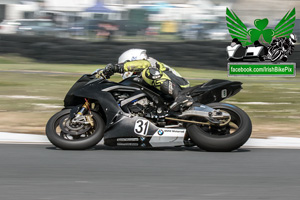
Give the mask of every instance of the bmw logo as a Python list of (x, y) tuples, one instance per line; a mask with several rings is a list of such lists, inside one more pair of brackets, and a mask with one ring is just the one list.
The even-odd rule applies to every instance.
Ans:
[(163, 135), (164, 133), (164, 131), (160, 129), (158, 132), (158, 135)]

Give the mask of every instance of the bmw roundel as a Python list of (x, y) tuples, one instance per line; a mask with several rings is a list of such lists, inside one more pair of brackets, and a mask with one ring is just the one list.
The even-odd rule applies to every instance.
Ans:
[(163, 135), (164, 133), (164, 131), (160, 129), (159, 131), (158, 129), (158, 135)]

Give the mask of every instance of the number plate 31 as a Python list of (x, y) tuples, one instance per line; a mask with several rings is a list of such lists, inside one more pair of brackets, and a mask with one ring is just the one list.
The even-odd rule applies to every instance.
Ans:
[(147, 120), (138, 119), (135, 123), (134, 132), (135, 134), (143, 136), (147, 135), (148, 130), (149, 126), (149, 121)]

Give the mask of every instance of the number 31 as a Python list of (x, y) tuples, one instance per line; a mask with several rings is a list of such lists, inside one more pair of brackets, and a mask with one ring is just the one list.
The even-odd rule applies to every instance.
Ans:
[(143, 135), (143, 136), (147, 134), (149, 125), (149, 121), (147, 120), (142, 120), (140, 119), (135, 122), (134, 132), (139, 135)]

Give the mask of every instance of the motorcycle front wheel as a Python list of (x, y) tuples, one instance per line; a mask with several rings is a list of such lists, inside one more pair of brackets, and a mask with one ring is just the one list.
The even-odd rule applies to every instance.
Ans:
[(88, 149), (94, 146), (100, 142), (103, 137), (104, 133), (105, 124), (103, 120), (99, 114), (92, 112), (92, 119), (94, 123), (94, 126), (77, 124), (73, 125), (70, 121), (69, 117), (71, 109), (66, 109), (57, 113), (51, 117), (46, 126), (46, 135), (51, 143), (57, 147), (64, 150), (83, 150)]
[(206, 105), (216, 109), (220, 109), (221, 111), (229, 113), (231, 117), (231, 121), (227, 125), (222, 127), (214, 126), (200, 125), (191, 123), (187, 125), (187, 130), (192, 142), (196, 144), (199, 148), (207, 151), (218, 152), (227, 152), (235, 150), (242, 146), (245, 142), (246, 143), (250, 136), (252, 131), (252, 124), (250, 119), (246, 113), (242, 110), (234, 105), (223, 103), (214, 103)]

